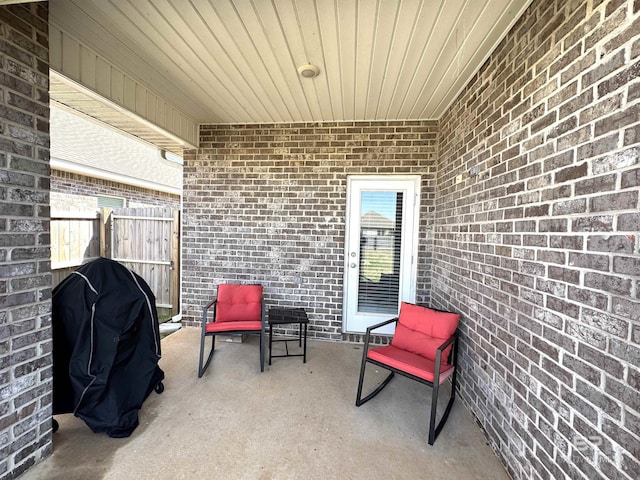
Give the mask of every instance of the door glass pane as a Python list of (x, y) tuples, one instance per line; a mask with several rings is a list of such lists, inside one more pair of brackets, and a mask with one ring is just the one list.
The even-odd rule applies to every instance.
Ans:
[(379, 191), (366, 191), (361, 193), (360, 250), (360, 256), (358, 291), (358, 312), (381, 313), (389, 313), (394, 314), (398, 313), (399, 295), (400, 263), (403, 201), (403, 192)]

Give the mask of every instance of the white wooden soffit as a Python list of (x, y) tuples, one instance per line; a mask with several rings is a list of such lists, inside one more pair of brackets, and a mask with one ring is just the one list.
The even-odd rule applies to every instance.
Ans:
[(104, 57), (52, 24), (50, 24), (50, 95), (53, 100), (91, 116), (166, 150), (181, 156), (184, 148), (198, 148), (198, 124), (187, 115), (158, 95), (150, 88), (123, 71)]
[[(441, 116), (524, 12), (532, 0), (49, 0), (50, 22), (118, 66), (120, 71), (153, 88), (158, 95), (196, 121), (205, 124), (249, 124), (338, 121), (436, 119)], [(315, 78), (302, 78), (297, 69), (304, 64), (318, 65), (319, 73)]]

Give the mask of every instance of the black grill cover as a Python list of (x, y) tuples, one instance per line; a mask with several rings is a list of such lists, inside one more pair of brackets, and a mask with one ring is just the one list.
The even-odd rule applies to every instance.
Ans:
[(116, 261), (100, 258), (84, 265), (70, 275), (53, 290), (52, 322), (53, 336), (53, 414), (72, 413), (85, 421), (94, 432), (104, 432), (113, 437), (128, 437), (138, 425), (138, 412), (144, 401), (154, 388), (161, 393), (164, 374), (158, 365), (161, 354), (158, 322), (154, 296), (147, 284), (142, 278)]

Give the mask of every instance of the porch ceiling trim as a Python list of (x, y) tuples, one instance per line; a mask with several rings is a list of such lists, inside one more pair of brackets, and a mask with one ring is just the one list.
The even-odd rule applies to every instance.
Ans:
[(189, 116), (172, 105), (146, 85), (121, 70), (114, 64), (56, 26), (50, 24), (50, 37), (51, 99), (68, 106), (134, 135), (159, 147), (181, 155), (184, 148), (197, 148), (198, 143), (199, 125)]
[(55, 157), (51, 157), (50, 161), (50, 165), (52, 169), (86, 176), (133, 186), (162, 192), (171, 194), (181, 196), (182, 192), (180, 188), (173, 187), (158, 183), (140, 179), (121, 174), (108, 171), (85, 165), (81, 165), (77, 163)]

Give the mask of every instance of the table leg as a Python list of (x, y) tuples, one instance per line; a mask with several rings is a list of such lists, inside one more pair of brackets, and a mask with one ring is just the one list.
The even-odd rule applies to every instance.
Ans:
[(272, 326), (270, 323), (269, 328), (269, 365), (271, 365), (272, 359)]
[(306, 357), (307, 339), (307, 325), (305, 322), (304, 327), (304, 340), (303, 359), (303, 363), (306, 363)]

